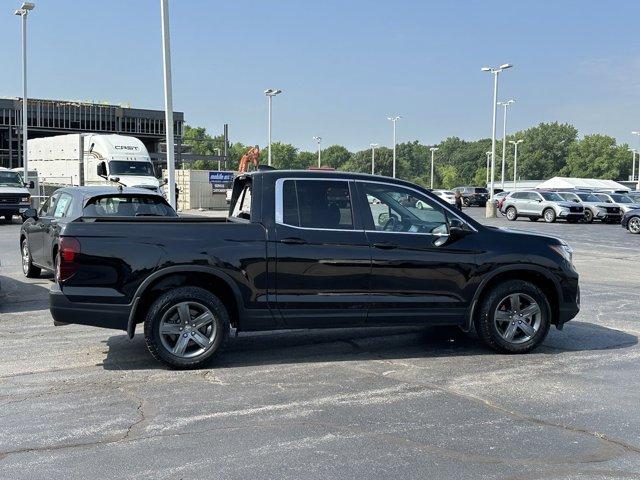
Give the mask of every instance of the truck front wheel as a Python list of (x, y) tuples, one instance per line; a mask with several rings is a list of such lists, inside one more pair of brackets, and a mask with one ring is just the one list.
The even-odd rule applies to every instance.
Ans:
[(523, 353), (531, 351), (543, 341), (548, 333), (551, 321), (551, 309), (545, 293), (535, 285), (529, 282), (520, 280), (508, 280), (497, 285), (485, 294), (480, 306), (480, 311), (475, 323), (478, 336), (489, 346), (495, 350), (506, 353)]
[(169, 291), (161, 295), (151, 306), (147, 313), (144, 325), (145, 340), (150, 353), (159, 361), (173, 368), (187, 369), (201, 367), (210, 362), (223, 347), (229, 335), (229, 315), (223, 303), (211, 292), (199, 287), (186, 286)]

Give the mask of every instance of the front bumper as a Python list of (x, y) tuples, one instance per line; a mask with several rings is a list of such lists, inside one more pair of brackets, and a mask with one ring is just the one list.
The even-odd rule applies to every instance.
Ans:
[(50, 289), (49, 295), (50, 311), (56, 325), (65, 324), (77, 324), (122, 330), (127, 330), (128, 320), (133, 306), (126, 304), (94, 303), (80, 302), (75, 302), (68, 299), (61, 290), (59, 284), (55, 283)]
[(557, 213), (557, 217), (563, 219), (579, 219), (584, 218), (584, 211), (580, 212), (561, 211)]
[(24, 213), (29, 207), (30, 209), (30, 204), (0, 204), (0, 216), (5, 215), (18, 215)]

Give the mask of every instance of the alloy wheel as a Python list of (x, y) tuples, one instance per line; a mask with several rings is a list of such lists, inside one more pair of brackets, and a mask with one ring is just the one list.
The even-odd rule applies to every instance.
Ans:
[(183, 358), (191, 358), (201, 355), (215, 342), (218, 329), (216, 318), (210, 309), (200, 303), (191, 301), (185, 301), (176, 304), (169, 308), (160, 321), (159, 328), (160, 339), (165, 348), (174, 355)]
[(529, 295), (522, 293), (515, 293), (507, 296), (500, 301), (494, 313), (494, 324), (501, 337), (506, 341), (515, 344), (523, 343), (528, 341), (533, 338), (539, 329), (542, 322), (541, 313), (541, 309), (537, 302)]
[(631, 233), (638, 234), (640, 233), (640, 217), (632, 217), (628, 222), (628, 228)]
[(29, 270), (30, 259), (30, 255), (27, 241), (25, 240), (22, 244), (22, 266), (23, 272), (26, 276)]

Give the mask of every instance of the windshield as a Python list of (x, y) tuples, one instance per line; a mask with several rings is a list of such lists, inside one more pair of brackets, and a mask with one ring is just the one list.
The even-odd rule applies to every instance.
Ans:
[(0, 171), (0, 186), (11, 187), (24, 187), (24, 183), (23, 183), (21, 175), (19, 173), (10, 171)]
[(175, 212), (162, 198), (154, 196), (105, 196), (91, 199), (83, 209), (83, 215), (89, 217), (114, 217), (155, 216), (173, 217), (177, 216)]
[(109, 161), (109, 175), (150, 176), (154, 176), (154, 172), (152, 164), (150, 162), (142, 161)]
[(480, 194), (484, 193), (488, 193), (488, 190), (485, 188), (474, 188), (474, 193), (478, 193)]
[(625, 204), (630, 203), (634, 203), (632, 199), (626, 195), (612, 194), (611, 196), (613, 200), (617, 203), (623, 203)]
[(540, 192), (540, 193), (545, 200), (559, 202), (564, 201), (564, 200), (561, 196), (556, 193), (552, 192)]
[(580, 201), (580, 198), (576, 195), (572, 193), (561, 193), (563, 194), (558, 194), (566, 200), (569, 201)]
[(587, 202), (601, 202), (601, 199), (592, 194), (582, 193), (578, 193), (580, 194), (577, 194), (580, 199)]

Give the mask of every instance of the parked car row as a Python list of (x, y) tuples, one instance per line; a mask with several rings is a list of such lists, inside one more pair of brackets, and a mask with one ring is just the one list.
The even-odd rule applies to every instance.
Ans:
[(562, 219), (570, 223), (584, 222), (591, 223), (596, 220), (605, 223), (612, 223), (621, 224), (632, 233), (640, 233), (640, 192), (628, 194), (609, 192), (567, 191), (521, 190), (514, 192), (501, 192), (493, 196), (499, 210), (508, 220), (513, 221), (523, 217), (533, 221), (541, 219), (549, 223)]

